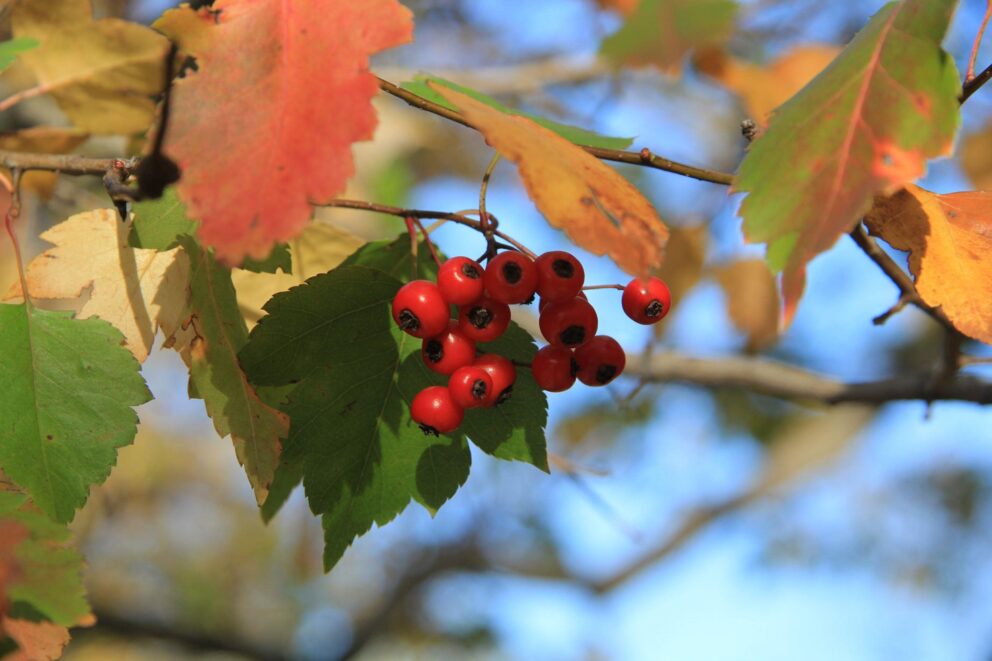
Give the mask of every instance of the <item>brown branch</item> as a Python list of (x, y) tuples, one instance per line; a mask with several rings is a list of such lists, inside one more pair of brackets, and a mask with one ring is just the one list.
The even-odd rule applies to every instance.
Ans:
[(864, 229), (863, 225), (859, 225), (849, 233), (854, 241), (900, 290), (900, 299), (892, 309), (876, 318), (876, 323), (880, 323), (889, 317), (897, 308), (901, 309), (907, 303), (912, 304), (936, 320), (949, 330), (955, 332), (953, 324), (941, 310), (927, 304), (918, 293), (912, 280), (891, 258)]
[(51, 171), (74, 176), (91, 175), (102, 175), (122, 164), (125, 171), (132, 172), (137, 166), (140, 159), (134, 158), (123, 160), (119, 159), (93, 158), (76, 155), (61, 155), (45, 154), (0, 150), (0, 166), (9, 169), (19, 169), (23, 171), (38, 170)]
[(962, 104), (983, 86), (992, 78), (992, 63), (985, 69), (963, 85), (961, 94), (959, 96), (959, 102)]
[(971, 81), (975, 76), (975, 62), (976, 64), (979, 49), (983, 36), (992, 15), (992, 0), (986, 0), (986, 10), (973, 42), (965, 77), (965, 83)]
[(752, 357), (698, 358), (666, 352), (643, 362), (636, 356), (629, 356), (625, 374), (650, 382), (663, 383), (675, 382), (713, 388), (745, 389), (754, 393), (785, 399), (832, 404), (846, 403), (883, 404), (888, 402), (909, 400), (932, 401), (959, 401), (987, 404), (992, 403), (992, 382), (964, 375), (938, 380), (930, 373), (915, 374), (872, 381), (849, 383), (772, 360)]
[[(643, 149), (637, 152), (582, 146), (584, 150), (599, 159), (648, 167), (670, 172), (695, 179), (723, 185), (730, 185), (733, 179), (732, 174), (684, 164), (659, 156), (647, 149)], [(478, 129), (457, 112), (423, 98), (386, 80), (379, 78), (379, 88), (419, 109), (429, 112), (477, 131)]]

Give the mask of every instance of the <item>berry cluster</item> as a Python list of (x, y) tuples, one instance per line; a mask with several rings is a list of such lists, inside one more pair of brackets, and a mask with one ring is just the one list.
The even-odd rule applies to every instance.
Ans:
[[(428, 386), (414, 397), (410, 414), (426, 433), (447, 433), (459, 428), (467, 408), (494, 407), (510, 397), (516, 377), (516, 367), (508, 358), (495, 354), (477, 355), (475, 344), (496, 341), (510, 324), (510, 304), (530, 303), (537, 294), (540, 298), (540, 330), (549, 344), (537, 352), (530, 367), (538, 386), (553, 393), (567, 390), (578, 380), (589, 386), (607, 385), (625, 369), (625, 353), (617, 341), (607, 335), (597, 335), (598, 316), (583, 292), (584, 267), (573, 255), (562, 251), (547, 252), (534, 260), (522, 253), (509, 251), (493, 256), (486, 268), (466, 257), (453, 257), (440, 266), (436, 283), (423, 280), (410, 281), (398, 291), (392, 302), (392, 317), (403, 331), (422, 340), (422, 358), (430, 370), (449, 377), (448, 386)], [(623, 289), (622, 306), (628, 317), (643, 325), (661, 321), (670, 308), (670, 292), (662, 279), (634, 279)], [(458, 306), (457, 318), (451, 318), (450, 306)]]

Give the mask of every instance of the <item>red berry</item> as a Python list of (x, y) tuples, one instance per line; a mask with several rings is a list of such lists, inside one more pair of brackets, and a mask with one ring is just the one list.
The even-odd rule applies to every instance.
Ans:
[(489, 373), (480, 367), (472, 365), (459, 368), (451, 376), (448, 383), (448, 388), (455, 403), (466, 409), (483, 406), (487, 397), (493, 390), (493, 381)]
[[(543, 312), (547, 305), (553, 302), (542, 298), (539, 303), (539, 313)], [(576, 297), (587, 301), (587, 296), (581, 290)]]
[(485, 289), (490, 297), (494, 300), (509, 304), (516, 304), (528, 301), (534, 294), (538, 285), (538, 274), (536, 265), (530, 258), (519, 252), (507, 251), (499, 254), (488, 263), (484, 276)]
[(550, 345), (544, 347), (537, 352), (532, 363), (532, 371), (536, 382), (544, 390), (551, 392), (560, 392), (568, 389), (575, 383), (577, 367), (572, 350), (566, 348)]
[(562, 251), (553, 251), (542, 254), (536, 261), (539, 278), (537, 291), (542, 301), (556, 302), (570, 300), (579, 294), (584, 283), (584, 270), (580, 262), (570, 253)]
[(571, 347), (577, 347), (583, 344), (595, 335), (598, 327), (598, 318), (594, 309), (586, 300), (577, 297), (567, 301), (555, 303), (550, 303), (540, 315), (539, 323), (542, 334), (549, 343), (556, 346)]
[(625, 354), (619, 343), (611, 337), (603, 335), (593, 338), (575, 351), (575, 359), (578, 366), (577, 378), (583, 383), (590, 386), (601, 386), (609, 383), (622, 373), (625, 366)]
[(473, 365), (482, 369), (488, 373), (493, 383), (492, 389), (483, 402), (482, 406), (488, 408), (505, 402), (512, 395), (512, 388), (516, 378), (516, 369), (512, 362), (506, 358), (497, 354), (484, 354), (476, 359)]
[(475, 301), (483, 295), (483, 268), (476, 262), (466, 257), (455, 257), (448, 260), (440, 267), (437, 278), (437, 284), (444, 298), (449, 304), (458, 305), (466, 305)]
[(430, 386), (419, 392), (414, 398), (411, 405), (411, 416), (415, 422), (419, 423), (424, 433), (437, 435), (452, 432), (460, 426), (464, 416), (464, 410), (455, 403), (448, 389), (443, 386)]
[(419, 338), (431, 337), (442, 333), (447, 326), (450, 315), (449, 307), (435, 283), (423, 280), (413, 280), (399, 289), (392, 302), (392, 315), (394, 320), (406, 333)]
[(510, 321), (510, 309), (508, 305), (484, 296), (475, 302), (460, 308), (458, 321), (460, 329), (464, 335), (478, 342), (490, 342), (496, 340), (506, 331)]
[(647, 325), (658, 322), (668, 313), (671, 303), (671, 296), (669, 288), (664, 281), (656, 277), (645, 279), (635, 278), (625, 286), (622, 296), (622, 306), (627, 316), (638, 323)]
[(471, 364), (475, 358), (476, 347), (474, 340), (468, 338), (461, 332), (457, 323), (453, 320), (448, 323), (447, 331), (431, 338), (425, 339), (422, 344), (422, 358), (427, 367), (440, 374), (449, 375), (459, 368)]

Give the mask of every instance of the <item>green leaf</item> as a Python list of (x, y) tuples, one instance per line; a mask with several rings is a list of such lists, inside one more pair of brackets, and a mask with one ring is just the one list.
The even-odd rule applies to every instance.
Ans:
[(352, 359), (356, 353), (391, 351), (394, 344), (390, 331), (392, 323), (388, 306), (400, 285), (399, 281), (383, 272), (359, 266), (341, 267), (309, 279), (305, 284), (277, 294), (262, 307), (269, 314), (262, 318), (252, 331), (250, 340), (240, 353), (240, 362), (253, 384), (265, 386), (275, 386), (298, 382), (320, 368)]
[(927, 159), (950, 153), (959, 120), (959, 80), (953, 60), (940, 47), (955, 5), (954, 0), (906, 0), (884, 6), (823, 72), (775, 112), (767, 130), (751, 146), (735, 180), (734, 191), (748, 193), (740, 208), (745, 236), (749, 241), (767, 243), (770, 267), (783, 273), (782, 284), (786, 323), (791, 319), (805, 286), (805, 264), (854, 227), (870, 207), (875, 194), (890, 194), (924, 174)]
[(431, 88), (427, 83), (443, 86), (465, 94), (508, 115), (525, 117), (578, 145), (610, 149), (625, 149), (632, 144), (634, 138), (609, 137), (581, 128), (553, 121), (537, 115), (507, 107), (496, 100), (482, 93), (438, 77), (419, 75), (414, 80), (401, 83), (403, 88), (427, 100), (457, 112), (458, 109), (440, 94)]
[(0, 403), (0, 470), (25, 490), (45, 513), (61, 523), (72, 519), (76, 508), (84, 504), (91, 486), (103, 482), (116, 462), (117, 449), (132, 442), (136, 432), (137, 416), (131, 408), (152, 399), (139, 372), (139, 364), (123, 345), (124, 337), (111, 325), (97, 318), (74, 320), (68, 313), (44, 311), (22, 305), (0, 305)]
[[(341, 267), (361, 266), (381, 271), (404, 283), (411, 279), (413, 259), (410, 250), (410, 239), (405, 233), (395, 239), (374, 241), (364, 245), (342, 262)], [(417, 279), (436, 280), (438, 269), (431, 256), (428, 247), (421, 241), (418, 245), (417, 262)]]
[(40, 44), (39, 40), (29, 37), (21, 37), (8, 40), (0, 43), (0, 71), (5, 70), (15, 62), (19, 54), (37, 48)]
[(0, 547), (5, 543), (14, 543), (14, 548), (0, 548), (0, 571), (9, 577), (5, 583), (5, 597), (12, 602), (27, 604), (53, 622), (65, 626), (75, 625), (90, 613), (82, 581), (83, 559), (79, 552), (67, 544), (71, 534), (66, 526), (55, 523), (36, 508), (24, 494), (10, 491), (0, 491)]
[(174, 248), (178, 245), (180, 237), (194, 235), (197, 226), (197, 222), (187, 217), (185, 206), (176, 195), (174, 187), (168, 187), (160, 199), (137, 202), (133, 206), (134, 219), (129, 238), (129, 246), (136, 248), (167, 250)]
[(190, 393), (202, 399), (220, 437), (231, 436), (239, 462), (243, 465), (259, 503), (263, 503), (279, 462), (282, 440), (288, 433), (288, 419), (279, 411), (262, 400), (248, 380), (238, 361), (238, 352), (246, 345), (248, 338), (247, 327), (238, 307), (230, 270), (217, 262), (211, 252), (203, 249), (189, 236), (180, 241), (191, 260), (191, 305), (193, 338), (180, 349), (190, 369), (191, 386)]
[(638, 65), (654, 64), (668, 70), (678, 70), (686, 54), (693, 49), (720, 45), (733, 35), (737, 12), (737, 3), (733, 0), (642, 0), (620, 29), (604, 41), (601, 47), (601, 55), (625, 64)]
[[(163, 250), (168, 250), (178, 246), (180, 237), (195, 236), (198, 223), (188, 217), (186, 207), (178, 198), (174, 187), (168, 187), (160, 199), (142, 201), (134, 204), (133, 208), (134, 220), (129, 238), (130, 247)], [(246, 260), (241, 268), (260, 273), (274, 273), (278, 270), (291, 274), (291, 255), (287, 244), (277, 244), (265, 260)]]

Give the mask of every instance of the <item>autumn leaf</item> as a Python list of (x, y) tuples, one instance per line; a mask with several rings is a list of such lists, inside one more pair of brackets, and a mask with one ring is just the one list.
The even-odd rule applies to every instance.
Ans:
[(20, 59), (37, 77), (39, 85), (33, 92), (50, 93), (75, 126), (92, 132), (117, 134), (142, 132), (148, 128), (154, 115), (154, 98), (164, 87), (165, 58), (169, 49), (167, 40), (147, 27), (117, 18), (93, 20), (90, 0), (16, 0), (11, 18), (14, 36), (35, 39), (41, 43), (39, 47), (21, 54)]
[[(642, 0), (629, 13), (627, 20), (620, 30), (604, 40), (601, 49), (603, 55), (622, 64), (640, 66), (653, 64), (668, 72), (678, 72), (686, 54), (696, 48), (719, 45), (727, 40), (733, 33), (737, 11), (735, 0)], [(627, 10), (627, 3), (614, 2), (622, 12)]]
[(746, 335), (746, 352), (752, 353), (768, 347), (777, 341), (779, 334), (779, 322), (780, 302), (774, 276), (763, 261), (746, 259), (719, 266), (715, 270), (716, 280), (724, 291), (729, 316), (735, 327)]
[(370, 138), (377, 122), (371, 102), (378, 83), (368, 69), (368, 59), (372, 54), (412, 39), (412, 14), (395, 0), (300, 2), (219, 0), (199, 13), (185, 7), (168, 12), (155, 24), (197, 60), (197, 70), (176, 82), (172, 99), (172, 122), (167, 133), (165, 153), (176, 160), (184, 174), (177, 187), (193, 218), (200, 220), (199, 237), (224, 263), (238, 265), (245, 257), (266, 258), (273, 244), (297, 236), (309, 220), (314, 202), (326, 201), (343, 191), (354, 170), (351, 143)]
[(734, 57), (719, 49), (711, 49), (697, 54), (693, 61), (698, 70), (741, 97), (748, 116), (761, 125), (765, 125), (772, 111), (795, 94), (830, 64), (840, 51), (837, 47), (825, 45), (802, 45), (792, 49), (765, 65), (757, 65)]
[(63, 650), (70, 640), (70, 634), (66, 627), (46, 621), (35, 621), (5, 617), (0, 620), (0, 632), (15, 641), (18, 647), (17, 651), (3, 656), (3, 661), (52, 661), (61, 658)]
[(768, 261), (774, 271), (782, 271), (783, 318), (786, 325), (791, 321), (805, 286), (805, 266), (815, 255), (830, 248), (840, 236), (854, 227), (870, 207), (873, 195), (892, 193), (924, 173), (927, 159), (950, 153), (959, 118), (957, 73), (952, 59), (939, 47), (956, 3), (952, 0), (905, 0), (884, 6), (824, 72), (775, 112), (767, 130), (753, 143), (736, 176), (733, 191), (748, 193), (739, 209), (747, 241), (768, 243)]
[(664, 264), (657, 271), (656, 275), (666, 282), (669, 287), (673, 301), (680, 301), (701, 279), (709, 241), (709, 230), (706, 225), (698, 224), (681, 227), (672, 227), (666, 250), (666, 258)]
[(983, 190), (992, 190), (992, 125), (988, 125), (978, 131), (964, 136), (961, 142), (959, 153), (960, 165), (976, 189)]
[(441, 87), (433, 88), (457, 107), (469, 122), (483, 133), (487, 142), (503, 156), (517, 165), (529, 195), (550, 224), (564, 230), (574, 243), (597, 255), (607, 254), (623, 269), (633, 274), (642, 275), (661, 265), (669, 232), (652, 206), (633, 185), (608, 166), (558, 135), (526, 118), (504, 114), (464, 94)]
[[(92, 287), (90, 295), (79, 311), (79, 318), (98, 317), (113, 324), (125, 335), (127, 347), (141, 363), (147, 358), (159, 327), (167, 338), (176, 332), (184, 316), (189, 298), (189, 258), (178, 248), (163, 252), (132, 248), (127, 245), (131, 222), (122, 223), (114, 209), (99, 209), (75, 215), (42, 234), (41, 238), (57, 246), (42, 253), (31, 262), (26, 273), (30, 297), (45, 299), (75, 299)], [(18, 281), (7, 296), (23, 296)]]
[(966, 335), (986, 343), (992, 343), (992, 262), (988, 259), (992, 251), (992, 192), (967, 192), (939, 195), (915, 186), (910, 186), (890, 197), (878, 199), (865, 219), (870, 231), (897, 249), (909, 252), (909, 267), (916, 279), (916, 289), (927, 305), (939, 306), (956, 328)]
[(597, 3), (601, 8), (614, 10), (625, 16), (630, 15), (637, 7), (640, 1), (641, 0), (597, 0)]
[[(19, 151), (37, 153), (53, 153), (62, 154), (70, 152), (84, 142), (89, 137), (88, 133), (75, 129), (44, 127), (35, 127), (13, 132), (0, 134), (0, 150)], [(29, 191), (45, 199), (51, 196), (59, 176), (57, 172), (29, 171), (22, 174), (21, 192)], [(12, 197), (5, 187), (0, 186), (0, 210), (4, 211), (10, 207)], [(4, 167), (0, 172), (11, 178), (10, 171)]]

